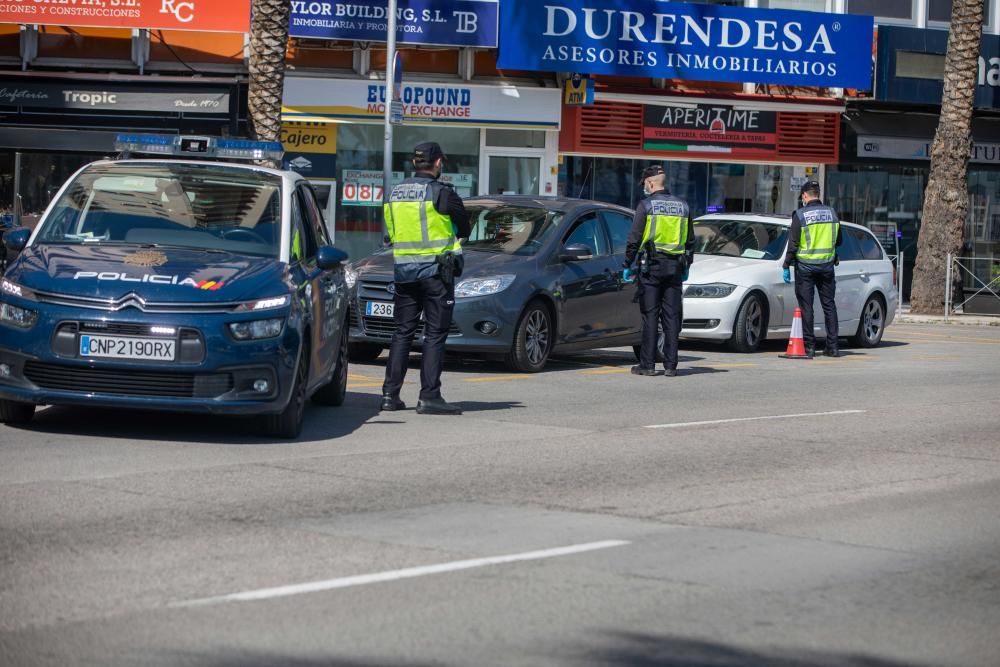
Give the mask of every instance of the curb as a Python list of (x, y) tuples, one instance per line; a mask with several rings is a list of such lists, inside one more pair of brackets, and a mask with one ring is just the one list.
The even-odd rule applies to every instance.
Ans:
[(896, 324), (931, 324), (949, 326), (976, 326), (993, 327), (1000, 326), (1000, 318), (983, 318), (979, 317), (973, 318), (966, 316), (959, 315), (951, 317), (947, 321), (941, 316), (897, 315), (893, 323)]

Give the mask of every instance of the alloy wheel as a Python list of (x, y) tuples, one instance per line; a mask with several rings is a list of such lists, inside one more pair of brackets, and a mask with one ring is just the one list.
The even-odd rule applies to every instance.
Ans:
[(863, 320), (863, 333), (868, 341), (872, 342), (877, 341), (883, 326), (883, 312), (881, 304), (877, 299), (871, 299), (865, 309)]
[(526, 326), (525, 347), (528, 359), (533, 364), (541, 363), (545, 358), (548, 349), (549, 327), (546, 315), (540, 310), (536, 309), (529, 313)]
[(759, 343), (763, 324), (763, 311), (759, 299), (753, 298), (747, 307), (746, 328), (746, 333), (745, 337), (747, 346), (753, 348)]

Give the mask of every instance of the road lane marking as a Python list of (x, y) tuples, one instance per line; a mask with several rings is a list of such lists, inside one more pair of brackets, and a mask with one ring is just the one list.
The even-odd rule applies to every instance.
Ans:
[(517, 562), (545, 559), (628, 545), (630, 541), (618, 540), (601, 541), (520, 553), (456, 561), (318, 581), (308, 582), (172, 603), (169, 607), (195, 607), (228, 602), (255, 601), (330, 590), (399, 580)]
[(347, 388), (349, 389), (370, 388), (380, 387), (384, 385), (380, 382), (369, 382), (365, 383), (348, 383)]
[(506, 375), (504, 376), (496, 376), (477, 378), (468, 378), (462, 380), (465, 382), (491, 382), (496, 381), (519, 380), (530, 379), (532, 375)]
[(784, 419), (827, 416), (853, 414), (859, 414), (867, 412), (866, 410), (842, 410), (840, 411), (834, 411), (814, 413), (805, 413), (738, 418), (700, 421), (666, 424), (652, 425), (643, 426), (644, 428), (653, 429), (660, 429), (690, 427), (694, 426), (711, 425), (732, 423), (754, 421)]
[(631, 372), (629, 368), (601, 368), (591, 370), (579, 371), (579, 374), (586, 375), (600, 375), (604, 374), (627, 373)]
[(991, 344), (1000, 344), (1000, 339), (982, 337), (962, 336), (950, 334), (938, 334), (914, 331), (907, 331), (904, 335), (936, 338), (955, 341), (974, 341), (985, 342)]

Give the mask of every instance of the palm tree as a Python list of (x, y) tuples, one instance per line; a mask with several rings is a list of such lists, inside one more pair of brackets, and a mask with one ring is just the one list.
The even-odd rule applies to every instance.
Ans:
[(945, 63), (944, 86), (939, 125), (932, 145), (930, 174), (924, 197), (923, 214), (911, 295), (911, 308), (913, 313), (938, 314), (945, 300), (945, 278), (948, 252), (957, 255), (961, 249), (968, 208), (967, 170), (971, 139), (971, 121), (984, 13), (984, 0), (954, 0)]
[(257, 140), (279, 141), (281, 128), (281, 112), (290, 11), (290, 0), (252, 0), (252, 10), (250, 44), (248, 106), (251, 136)]

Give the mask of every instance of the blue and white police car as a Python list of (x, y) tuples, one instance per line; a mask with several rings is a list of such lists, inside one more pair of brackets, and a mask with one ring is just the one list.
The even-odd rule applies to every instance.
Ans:
[(34, 230), (9, 230), (4, 239), (9, 255), (16, 255), (0, 280), (0, 423), (27, 423), (39, 404), (95, 405), (213, 413), (262, 415), (269, 436), (298, 437), (307, 398), (320, 405), (340, 405), (345, 398), (348, 370), (348, 299), (344, 270), (348, 255), (333, 247), (312, 187), (298, 174), (223, 160), (281, 158), (281, 144), (210, 138), (149, 135), (119, 135), (116, 148), (125, 155), (150, 153), (152, 158), (97, 161), (82, 168), (62, 186)]

